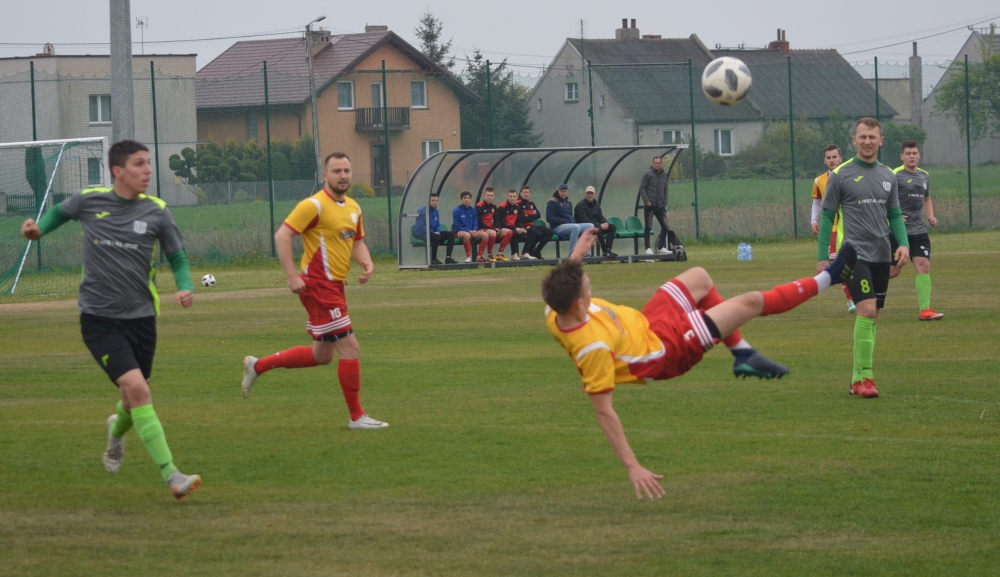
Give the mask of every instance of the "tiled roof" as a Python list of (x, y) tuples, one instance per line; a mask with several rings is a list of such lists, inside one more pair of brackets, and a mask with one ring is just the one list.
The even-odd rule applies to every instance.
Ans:
[(705, 52), (703, 45), (693, 37), (682, 38), (648, 39), (625, 41), (602, 39), (566, 39), (575, 49), (594, 64), (624, 64), (674, 62), (685, 63), (690, 59), (697, 65), (705, 65), (711, 60)]

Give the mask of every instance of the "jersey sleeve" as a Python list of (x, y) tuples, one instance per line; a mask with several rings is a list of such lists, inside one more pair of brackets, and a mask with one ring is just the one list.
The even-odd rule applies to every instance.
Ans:
[(840, 204), (841, 204), (841, 193), (839, 184), (840, 180), (838, 174), (834, 173), (828, 179), (826, 189), (823, 195), (822, 208), (837, 212)]
[(924, 171), (925, 173), (924, 194), (924, 198), (926, 198), (930, 197), (929, 184), (929, 174)]
[(896, 209), (900, 209), (899, 196), (899, 185), (897, 180), (894, 177), (891, 181), (891, 188), (888, 200), (886, 206), (887, 210)]
[(577, 356), (575, 360), (576, 365), (581, 375), (585, 392), (589, 394), (599, 394), (615, 390), (615, 365), (613, 353), (609, 346), (601, 341), (585, 347)]
[(818, 176), (814, 181), (812, 189), (812, 198), (818, 200), (822, 200), (823, 196), (824, 190), (821, 189), (819, 181), (820, 179)]
[(363, 223), (363, 217), (361, 213), (359, 208), (357, 228), (356, 229), (356, 234), (354, 240), (357, 241), (363, 240), (365, 235)]
[(60, 210), (63, 216), (70, 219), (78, 220), (81, 212), (81, 208), (84, 197), (81, 193), (78, 192), (71, 195), (60, 203), (59, 204)]
[(184, 247), (184, 240), (181, 232), (172, 214), (168, 209), (164, 208), (161, 212), (163, 221), (159, 227), (158, 236), (162, 249), (166, 255), (172, 254), (181, 251)]
[(311, 198), (307, 198), (299, 202), (298, 204), (284, 221), (284, 224), (299, 234), (301, 234), (318, 223), (319, 213), (318, 203)]

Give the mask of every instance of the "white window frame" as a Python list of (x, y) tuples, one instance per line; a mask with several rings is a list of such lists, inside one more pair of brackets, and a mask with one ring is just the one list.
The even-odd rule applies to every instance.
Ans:
[(600, 94), (602, 95), (599, 95), (599, 107), (605, 107), (606, 103), (606, 98), (604, 94)]
[[(443, 140), (425, 140), (421, 142), (422, 154), (422, 161), (439, 152), (443, 150)], [(437, 144), (437, 150), (431, 154), (430, 150), (430, 144)]]
[(536, 107), (538, 111), (541, 111), (543, 108), (543, 99), (538, 97)]
[(247, 114), (246, 126), (247, 140), (253, 139), (259, 142), (259, 122), (257, 112), (254, 110), (250, 110)]
[(683, 142), (683, 131), (679, 130), (675, 130), (665, 129), (663, 132), (663, 144), (679, 144)]
[[(733, 129), (714, 129), (714, 151), (721, 156), (733, 156), (735, 147), (733, 137)], [(723, 153), (722, 146), (722, 133), (728, 133), (729, 137), (729, 151)]]
[[(411, 109), (425, 109), (429, 108), (428, 104), (427, 81), (422, 79), (420, 80), (411, 80)], [(423, 105), (415, 105), (413, 102), (413, 89), (415, 84), (420, 84), (422, 87), (423, 101)]]
[[(88, 107), (88, 117), (91, 125), (111, 125), (111, 107), (110, 102), (111, 98), (110, 94), (93, 94), (89, 96)], [(96, 102), (97, 118), (95, 121), (90, 115), (90, 111)], [(103, 109), (105, 101), (107, 104), (107, 110)]]
[(569, 102), (579, 102), (579, 83), (573, 82), (566, 82), (565, 85), (565, 95), (564, 101)]
[[(104, 170), (102, 161), (98, 158), (87, 158), (87, 182), (88, 186), (100, 186), (104, 184)], [(93, 178), (96, 173), (96, 180)], [(94, 170), (96, 166), (96, 171)]]
[[(354, 86), (354, 81), (350, 80), (345, 81), (337, 81), (338, 89), (338, 110), (354, 110), (355, 99)], [(341, 105), (340, 96), (340, 89), (341, 85), (350, 85), (350, 105), (345, 107)]]

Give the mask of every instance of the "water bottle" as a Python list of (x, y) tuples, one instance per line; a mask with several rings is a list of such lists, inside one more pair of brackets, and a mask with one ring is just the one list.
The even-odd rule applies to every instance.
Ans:
[(752, 250), (752, 246), (749, 244), (745, 244), (745, 259), (743, 260), (752, 261), (753, 255)]
[(742, 261), (746, 260), (746, 252), (745, 250), (746, 244), (741, 241), (738, 245), (738, 250), (737, 257), (738, 261)]

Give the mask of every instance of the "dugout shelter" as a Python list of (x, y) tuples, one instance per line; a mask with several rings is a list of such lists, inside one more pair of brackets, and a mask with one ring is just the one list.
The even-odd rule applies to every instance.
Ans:
[[(624, 223), (628, 216), (642, 218), (642, 202), (638, 191), (642, 176), (651, 166), (654, 156), (663, 158), (664, 169), (669, 173), (687, 144), (511, 149), (451, 150), (437, 153), (421, 163), (410, 178), (402, 195), (396, 229), (399, 241), (398, 260), (400, 269), (430, 268), (430, 245), (426, 233), (420, 237), (415, 234), (417, 218), (427, 219), (426, 212), (420, 213), (432, 194), (438, 194), (441, 225), (451, 230), (452, 210), (459, 204), (461, 191), (471, 191), (474, 204), (480, 202), (486, 187), (494, 187), (497, 205), (504, 203), (509, 189), (520, 190), (525, 184), (531, 188), (533, 200), (544, 220), (546, 204), (561, 183), (567, 183), (574, 206), (582, 200), (587, 186), (594, 186), (605, 217), (616, 217)], [(623, 229), (615, 246), (632, 249), (635, 240)], [(547, 258), (557, 259), (557, 244), (551, 242), (543, 254)], [(460, 261), (465, 258), (461, 243), (457, 243), (455, 257)], [(568, 257), (568, 243), (563, 243), (560, 257)], [(445, 249), (442, 245), (438, 257), (442, 261)]]

